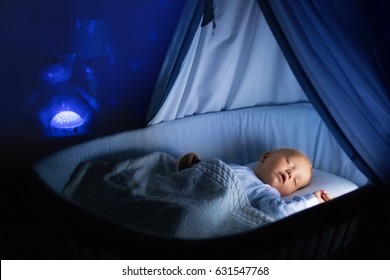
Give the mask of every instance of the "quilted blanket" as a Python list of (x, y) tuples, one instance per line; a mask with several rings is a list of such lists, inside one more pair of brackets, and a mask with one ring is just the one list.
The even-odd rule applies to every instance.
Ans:
[(111, 163), (97, 160), (80, 163), (72, 175), (64, 190), (64, 195), (83, 206), (115, 221), (123, 223), (134, 229), (154, 234), (172, 237), (193, 239), (218, 237), (246, 231), (272, 222), (271, 218), (251, 206), (240, 182), (227, 164), (217, 158), (204, 158), (198, 163), (189, 168), (182, 170), (178, 170), (178, 160), (170, 155), (162, 152), (155, 152), (136, 158), (117, 163)]

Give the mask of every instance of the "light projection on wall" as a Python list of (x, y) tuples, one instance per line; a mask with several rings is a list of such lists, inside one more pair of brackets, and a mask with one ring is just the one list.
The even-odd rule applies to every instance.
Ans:
[(88, 91), (95, 96), (97, 96), (97, 88), (98, 80), (95, 74), (93, 63), (93, 58), (111, 57), (113, 53), (109, 36), (106, 20), (102, 18), (76, 18), (72, 27), (71, 38), (69, 44), (69, 52), (75, 59), (83, 61), (83, 67), (88, 83)]

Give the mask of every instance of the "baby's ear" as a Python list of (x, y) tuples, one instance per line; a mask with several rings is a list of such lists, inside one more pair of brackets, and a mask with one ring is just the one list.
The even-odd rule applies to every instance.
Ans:
[(260, 163), (266, 162), (264, 161), (269, 157), (270, 153), (271, 152), (267, 152), (263, 154), (260, 159)]

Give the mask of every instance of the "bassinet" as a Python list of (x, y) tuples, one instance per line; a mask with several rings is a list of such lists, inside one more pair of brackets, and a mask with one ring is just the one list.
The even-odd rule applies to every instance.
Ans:
[[(281, 244), (295, 239), (306, 246), (293, 249), (298, 251), (288, 257), (322, 258), (337, 251), (349, 243), (349, 231), (353, 232), (354, 222), (345, 211), (342, 215), (327, 216), (327, 221), (318, 223), (317, 227), (327, 227), (325, 231), (312, 235), (318, 230), (311, 220), (326, 207), (328, 213), (334, 211), (344, 203), (342, 195), (368, 183), (366, 177), (360, 173), (339, 146), (309, 103), (299, 103), (290, 105), (257, 107), (200, 115), (154, 125), (141, 129), (117, 134), (90, 141), (58, 152), (36, 163), (34, 169), (45, 184), (54, 192), (61, 196), (64, 187), (79, 163), (98, 159), (111, 162), (118, 162), (155, 151), (164, 151), (177, 157), (189, 151), (196, 151), (199, 155), (218, 157), (225, 161), (243, 164), (257, 161), (260, 154), (276, 147), (294, 147), (306, 153), (312, 162), (315, 169), (326, 171), (324, 179), (316, 187), (326, 188), (336, 199), (327, 205), (322, 205), (295, 215), (288, 219), (237, 235), (206, 239), (179, 239), (162, 235), (158, 232), (144, 233), (135, 227), (111, 218), (102, 211), (89, 209), (78, 203), (71, 207), (76, 213), (86, 211), (85, 215), (97, 215), (99, 223), (108, 223), (102, 236), (100, 226), (87, 234), (99, 245), (95, 249), (106, 246), (125, 258), (142, 257), (148, 258), (161, 257), (178, 257), (185, 256), (206, 258), (212, 256), (220, 258), (258, 258), (267, 256), (269, 252), (276, 253), (275, 248), (282, 249)], [(142, 244), (142, 252), (131, 249), (138, 244)], [(126, 234), (116, 236), (117, 227)], [(301, 221), (305, 225), (298, 226), (293, 220)], [(287, 231), (289, 236), (275, 237)], [(288, 228), (291, 223), (295, 223), (292, 228)], [(303, 237), (310, 234), (309, 239)], [(348, 219), (342, 219), (345, 214)], [(267, 138), (262, 137), (266, 132)], [(328, 228), (327, 223), (333, 225)], [(276, 241), (269, 242), (269, 238)], [(324, 246), (324, 250), (317, 247)], [(69, 227), (74, 226), (72, 221)], [(285, 242), (280, 243), (279, 238)], [(258, 249), (253, 250), (252, 245)]]

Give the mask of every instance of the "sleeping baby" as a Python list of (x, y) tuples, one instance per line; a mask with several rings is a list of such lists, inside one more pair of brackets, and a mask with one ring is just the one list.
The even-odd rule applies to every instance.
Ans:
[[(229, 164), (238, 179), (240, 179), (247, 196), (252, 206), (258, 209), (276, 219), (280, 219), (312, 206), (331, 200), (333, 198), (324, 190), (320, 190), (301, 196), (295, 196), (290, 199), (282, 199), (282, 197), (290, 194), (308, 185), (312, 176), (312, 167), (309, 160), (304, 154), (297, 150), (288, 148), (281, 148), (266, 153), (262, 155), (257, 166), (253, 170), (248, 167), (235, 164)], [(202, 160), (193, 152), (184, 155), (179, 162), (179, 169), (182, 170), (188, 168)]]

